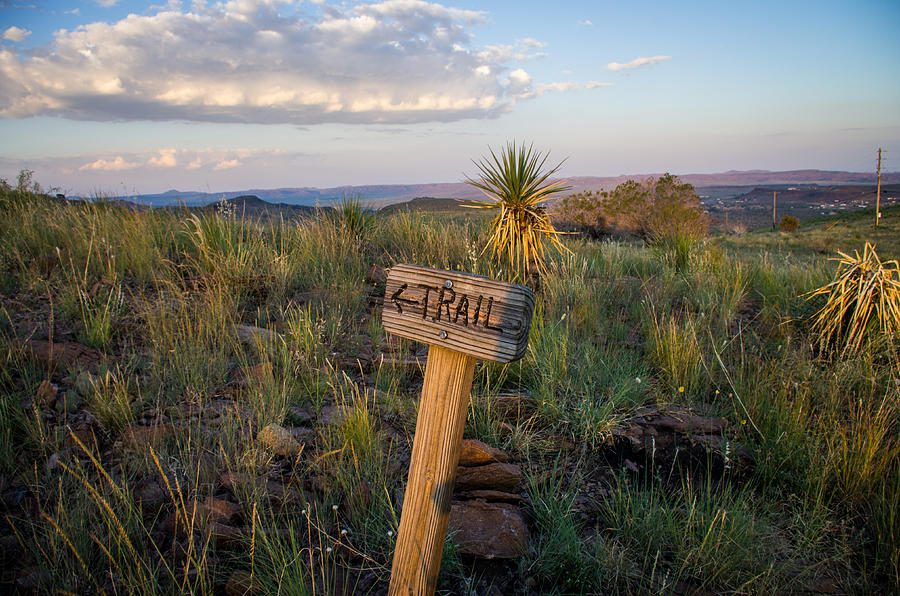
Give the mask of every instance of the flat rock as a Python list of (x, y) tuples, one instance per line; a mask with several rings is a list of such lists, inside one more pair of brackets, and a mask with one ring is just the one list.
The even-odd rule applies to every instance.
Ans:
[(477, 501), (462, 502), (454, 501), (451, 505), (451, 509), (448, 527), (448, 533), (456, 545), (459, 553), (488, 559), (510, 559), (523, 556), (528, 550), (529, 537), (526, 523), (519, 508), (505, 503), (488, 503)]
[(50, 368), (56, 367), (69, 368), (82, 368), (92, 372), (96, 372), (104, 358), (102, 353), (85, 345), (73, 342), (62, 342), (52, 343), (40, 340), (26, 340), (21, 343), (24, 352), (40, 363)]
[(663, 406), (649, 406), (641, 408), (631, 417), (612, 430), (611, 435), (614, 443), (626, 444), (633, 453), (647, 455), (657, 462), (670, 461), (686, 456), (701, 458), (712, 455), (728, 468), (749, 469), (754, 463), (752, 453), (743, 446), (728, 439), (727, 419), (696, 411), (710, 411), (711, 407), (699, 406), (695, 408), (673, 405)]
[(239, 341), (246, 345), (267, 344), (279, 341), (284, 341), (282, 336), (278, 332), (264, 328), (246, 325), (236, 324), (234, 329)]
[(210, 536), (213, 543), (218, 549), (227, 550), (235, 550), (242, 547), (244, 544), (245, 533), (241, 529), (225, 524), (217, 522), (211, 522), (209, 526)]
[(470, 439), (465, 439), (462, 443), (459, 464), (461, 466), (476, 466), (496, 462), (502, 463), (508, 461), (508, 455), (501, 450), (490, 446), (478, 440)]
[(143, 478), (137, 482), (131, 490), (131, 494), (135, 502), (143, 512), (150, 513), (156, 513), (169, 498), (169, 496), (165, 489), (153, 478)]
[(289, 458), (295, 458), (300, 454), (303, 449), (303, 445), (298, 441), (290, 431), (276, 424), (271, 424), (260, 430), (257, 436), (257, 441), (268, 450), (278, 455)]
[(497, 490), (507, 492), (515, 491), (522, 477), (522, 472), (520, 467), (514, 464), (506, 463), (493, 463), (475, 467), (458, 467), (455, 488), (460, 491), (482, 489)]
[(303, 408), (295, 406), (290, 406), (287, 413), (287, 419), (292, 426), (311, 425), (315, 420), (315, 412), (309, 408)]
[(210, 497), (201, 503), (201, 508), (206, 518), (211, 522), (222, 524), (230, 524), (242, 513), (243, 509), (241, 505), (226, 500), (213, 497)]
[(673, 443), (685, 438), (703, 435), (721, 435), (728, 422), (723, 418), (698, 414), (688, 408), (679, 406), (667, 406), (663, 407), (651, 406), (639, 409), (635, 415), (627, 420), (618, 428), (613, 431), (613, 435), (627, 438), (636, 446), (646, 446), (652, 440), (658, 449), (662, 446), (660, 442)]
[(157, 445), (164, 440), (172, 436), (175, 431), (175, 427), (170, 424), (159, 424), (150, 426), (130, 426), (123, 431), (120, 438), (123, 447), (139, 450), (144, 450), (150, 445)]
[(482, 489), (476, 490), (457, 492), (454, 493), (454, 498), (461, 501), (468, 500), (480, 500), (490, 502), (502, 502), (514, 504), (521, 504), (525, 501), (520, 494), (511, 493), (495, 490)]

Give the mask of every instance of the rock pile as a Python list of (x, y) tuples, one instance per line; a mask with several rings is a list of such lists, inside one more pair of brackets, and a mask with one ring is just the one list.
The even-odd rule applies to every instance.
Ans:
[(520, 557), (527, 552), (529, 540), (527, 525), (520, 507), (523, 497), (515, 492), (521, 481), (522, 475), (520, 467), (508, 462), (508, 455), (477, 440), (464, 440), (460, 459), (453, 502), (451, 508), (448, 535), (452, 537), (460, 554), (489, 559), (510, 559)]
[(626, 420), (612, 431), (612, 444), (626, 454), (625, 466), (637, 472), (637, 465), (629, 459), (628, 455), (647, 461), (652, 465), (683, 465), (688, 460), (704, 463), (712, 463), (725, 469), (737, 471), (752, 468), (752, 456), (746, 448), (728, 438), (727, 421), (723, 418), (699, 413), (698, 409), (675, 405), (642, 407), (630, 418)]

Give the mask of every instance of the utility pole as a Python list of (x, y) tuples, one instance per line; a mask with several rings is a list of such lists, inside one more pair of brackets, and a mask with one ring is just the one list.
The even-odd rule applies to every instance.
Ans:
[(773, 190), (773, 229), (777, 229), (776, 212), (776, 200), (777, 192)]
[(877, 179), (876, 202), (875, 225), (877, 228), (881, 216), (880, 211), (880, 201), (881, 179), (882, 148), (878, 148), (877, 167)]

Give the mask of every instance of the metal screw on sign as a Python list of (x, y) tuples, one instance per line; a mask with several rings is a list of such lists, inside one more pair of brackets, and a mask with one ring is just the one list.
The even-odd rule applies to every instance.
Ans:
[[(533, 292), (524, 286), (500, 282), (472, 274), (445, 271), (412, 265), (396, 265), (388, 275), (382, 318), (385, 330), (401, 337), (430, 344), (414, 439), (408, 479), (393, 560), (389, 595), (429, 595), (434, 593), (441, 560), (475, 364), (480, 359), (504, 363), (521, 358), (526, 350), (534, 306)], [(441, 339), (441, 345), (434, 344), (435, 335)]]

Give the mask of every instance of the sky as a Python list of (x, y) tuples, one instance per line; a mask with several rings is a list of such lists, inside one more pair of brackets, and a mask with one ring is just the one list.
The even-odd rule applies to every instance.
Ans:
[(567, 1), (559, 2), (446, 0), (333, 1), (250, 0), (177, 2), (0, 0), (0, 176), (13, 183), (20, 169), (34, 170), (35, 181), (66, 193), (120, 195), (163, 192), (171, 189), (212, 192), (259, 188), (457, 182), (476, 172), (472, 162), (510, 141), (532, 143), (568, 176), (604, 176), (661, 172), (683, 174), (758, 169), (819, 169), (874, 171), (876, 148), (884, 148), (884, 170), (900, 171), (900, 1), (880, 1)]

